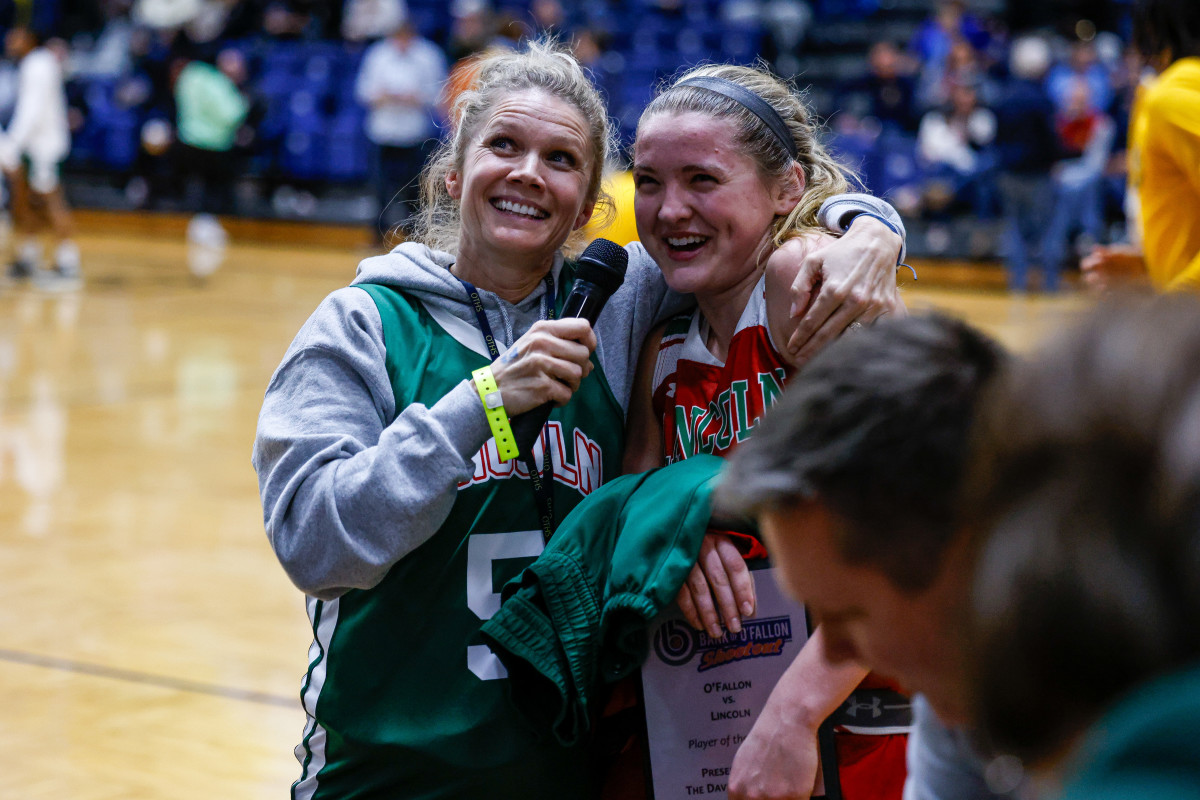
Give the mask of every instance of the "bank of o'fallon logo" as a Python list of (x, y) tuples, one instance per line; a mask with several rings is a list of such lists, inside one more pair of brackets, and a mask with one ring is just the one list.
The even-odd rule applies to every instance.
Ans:
[(655, 653), (660, 660), (670, 666), (684, 666), (699, 652), (697, 672), (703, 672), (723, 665), (751, 659), (781, 655), (785, 644), (792, 639), (791, 620), (788, 615), (754, 620), (743, 620), (743, 630), (737, 634), (727, 633), (719, 638), (713, 638), (704, 632), (694, 630), (683, 620), (670, 620), (662, 624), (656, 632), (653, 643)]

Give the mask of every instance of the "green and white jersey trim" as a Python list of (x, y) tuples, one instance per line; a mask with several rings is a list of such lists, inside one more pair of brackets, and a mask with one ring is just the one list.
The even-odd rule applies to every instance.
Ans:
[(307, 720), (302, 741), (295, 749), (296, 758), (302, 765), (301, 777), (292, 785), (291, 800), (311, 800), (317, 789), (317, 776), (326, 763), (325, 750), (328, 734), (315, 718), (316, 704), (324, 685), (329, 647), (337, 622), (340, 602), (337, 598), (328, 602), (308, 597), (306, 603), (307, 613), (314, 632), (314, 639), (309, 648), (309, 667), (301, 693), (302, 704), (307, 716)]

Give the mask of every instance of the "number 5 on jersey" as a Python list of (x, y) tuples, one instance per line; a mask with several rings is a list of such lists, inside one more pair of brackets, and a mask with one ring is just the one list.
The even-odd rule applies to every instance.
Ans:
[[(468, 539), (467, 606), (484, 622), (499, 610), (501, 599), (500, 591), (504, 584), (540, 555), (544, 547), (542, 530), (530, 530), (504, 533), (473, 534)], [(467, 661), (469, 670), (482, 680), (493, 680), (507, 677), (507, 670), (486, 645), (473, 645), (467, 647)]]

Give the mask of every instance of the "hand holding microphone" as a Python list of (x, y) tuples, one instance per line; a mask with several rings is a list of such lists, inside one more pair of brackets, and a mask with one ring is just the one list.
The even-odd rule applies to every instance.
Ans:
[[(562, 311), (562, 320), (537, 322), (509, 351), (492, 366), (512, 418), (512, 427), (517, 447), (521, 453), (529, 453), (555, 405), (565, 404), (592, 368), (589, 356), (597, 344), (592, 329), (608, 299), (623, 282), (628, 260), (626, 249), (606, 239), (597, 239), (588, 246), (577, 263), (575, 279)], [(519, 391), (528, 385), (549, 399), (534, 408), (524, 405), (527, 395), (523, 390), (520, 397), (509, 398), (510, 376), (513, 388)]]
[(596, 345), (595, 336), (586, 320), (578, 319), (540, 320), (492, 364), (492, 372), (502, 393), (506, 412), (514, 418), (543, 404), (564, 405), (593, 367), (589, 357)]

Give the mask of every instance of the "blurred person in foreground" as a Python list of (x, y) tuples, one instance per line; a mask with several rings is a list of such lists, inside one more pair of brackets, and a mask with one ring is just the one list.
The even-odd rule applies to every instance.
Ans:
[[(285, 571), (305, 595), (314, 638), (302, 699), (309, 721), (296, 754), (303, 771), (292, 792), (299, 798), (382, 796), (461, 798), (583, 798), (599, 790), (586, 740), (568, 748), (529, 730), (508, 701), (508, 672), (479, 637), (479, 627), (496, 612), (505, 571), (539, 554), (560, 520), (594, 488), (587, 476), (619, 475), (625, 414), (639, 345), (658, 317), (680, 311), (688, 299), (670, 294), (647, 250), (632, 244), (627, 275), (593, 328), (584, 319), (558, 319), (572, 276), (582, 228), (595, 210), (612, 140), (603, 101), (574, 58), (552, 47), (536, 43), (485, 60), (476, 86), (459, 96), (456, 128), (423, 170), (421, 218), (413, 239), (360, 264), (353, 285), (330, 294), (299, 332), (266, 389), (254, 449), (267, 534)], [(866, 225), (830, 246), (814, 308), (828, 306), (820, 295), (892, 278), (899, 237), (892, 233), (889, 257), (872, 262), (860, 248), (879, 239)], [(549, 444), (515, 457), (498, 443), (512, 436), (509, 419), (545, 403), (557, 405), (542, 433)], [(874, 318), (880, 308), (847, 300)], [(831, 335), (819, 318), (816, 336)]]
[[(61, 61), (57, 54), (43, 45), (37, 33), (29, 26), (17, 25), (8, 30), (5, 40), (6, 55), (18, 64), (18, 94), (14, 113), (7, 129), (0, 138), (0, 162), (10, 187), (13, 225), (16, 236), (14, 260), (9, 265), (7, 276), (12, 281), (32, 279), (38, 287), (53, 290), (77, 289), (82, 283), (79, 248), (73, 240), (73, 219), (61, 184), (61, 165), (70, 152), (70, 135)], [(56, 241), (52, 268), (41, 269), (42, 249), (38, 236), (41, 226), (41, 217), (47, 222)]]
[(1200, 4), (1192, 0), (1137, 0), (1134, 6), (1134, 33), (1137, 49), (1160, 74), (1141, 88), (1132, 113), (1128, 140), (1130, 189), (1138, 194), (1140, 208), (1141, 244), (1097, 247), (1080, 265), (1088, 285), (1101, 290), (1129, 283), (1150, 283), (1156, 291), (1200, 290)]
[(1025, 761), (1044, 797), (1071, 800), (1178, 800), (1200, 797), (1200, 740), (1194, 732), (1200, 705), (1200, 377), (1200, 302), (1187, 294), (1103, 305), (1028, 361), (1016, 364), (998, 380), (980, 414), (964, 508), (968, 528), (978, 535), (978, 561), (973, 584), (969, 672), (973, 714), (990, 745)]
[(914, 700), (914, 731), (908, 742), (907, 800), (983, 800), (994, 797), (983, 778), (984, 764), (960, 726), (966, 719), (958, 645), (966, 619), (962, 611), (968, 562), (968, 538), (957, 525), (956, 505), (972, 422), (979, 399), (1005, 358), (1001, 347), (967, 324), (942, 316), (912, 316), (853, 331), (830, 345), (799, 373), (750, 438), (733, 453), (723, 473), (715, 505), (724, 512), (756, 517), (788, 591), (806, 604), (823, 633), (826, 657), (833, 662), (856, 662), (895, 679), (907, 690), (920, 693)]

